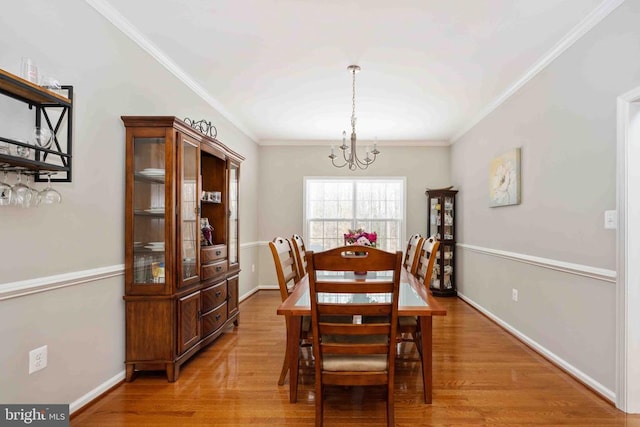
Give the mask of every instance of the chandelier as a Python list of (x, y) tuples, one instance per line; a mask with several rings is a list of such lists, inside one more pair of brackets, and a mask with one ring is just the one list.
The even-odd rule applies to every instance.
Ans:
[(381, 152), (377, 150), (377, 144), (374, 144), (372, 151), (367, 150), (364, 159), (360, 159), (357, 154), (356, 147), (356, 132), (355, 128), (357, 119), (355, 115), (355, 74), (361, 70), (360, 66), (356, 65), (351, 65), (346, 68), (352, 73), (352, 101), (351, 130), (350, 146), (346, 144), (346, 131), (343, 131), (343, 139), (342, 144), (339, 148), (342, 152), (344, 163), (341, 159), (339, 164), (335, 162), (338, 157), (334, 152), (334, 147), (331, 148), (331, 153), (328, 157), (331, 159), (333, 166), (340, 168), (347, 166), (350, 170), (354, 171), (358, 168), (364, 170), (368, 168), (370, 164), (374, 163), (378, 154)]

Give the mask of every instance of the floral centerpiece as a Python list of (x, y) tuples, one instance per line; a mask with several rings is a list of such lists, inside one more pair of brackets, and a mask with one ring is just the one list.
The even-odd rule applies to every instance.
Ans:
[[(345, 245), (360, 245), (365, 246), (376, 247), (377, 241), (377, 233), (374, 232), (370, 233), (366, 232), (364, 229), (360, 228), (356, 230), (349, 229), (347, 233), (344, 234)], [(365, 271), (354, 271), (354, 274), (359, 275), (365, 275), (368, 273)], [(354, 251), (355, 255), (365, 255), (365, 252)]]
[(344, 240), (346, 245), (360, 245), (367, 246), (376, 247), (377, 241), (377, 233), (375, 232), (370, 233), (361, 228), (355, 230), (348, 229), (348, 233), (344, 233)]

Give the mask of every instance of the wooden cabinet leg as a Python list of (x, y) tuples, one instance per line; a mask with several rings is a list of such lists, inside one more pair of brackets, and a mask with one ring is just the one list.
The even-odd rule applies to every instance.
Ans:
[(135, 370), (135, 365), (133, 364), (127, 364), (126, 367), (126, 372), (125, 381), (127, 382), (131, 382), (133, 379), (134, 374)]
[(174, 382), (178, 379), (179, 373), (179, 366), (176, 365), (178, 364), (172, 363), (167, 363), (166, 365), (166, 369), (167, 377), (169, 382)]

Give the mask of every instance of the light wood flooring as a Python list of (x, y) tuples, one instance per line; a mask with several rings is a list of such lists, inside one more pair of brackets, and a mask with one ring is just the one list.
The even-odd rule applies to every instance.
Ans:
[[(535, 425), (550, 426), (640, 426), (640, 416), (626, 415), (598, 396), (462, 301), (456, 298), (439, 298), (448, 311), (447, 316), (434, 318), (433, 405), (423, 404), (420, 367), (417, 361), (399, 361), (396, 368), (395, 417), (397, 426), (508, 426)], [(285, 347), (285, 320), (275, 312), (281, 300), (278, 291), (259, 291), (241, 304), (240, 326), (229, 331), (183, 366), (177, 383), (168, 383), (163, 373), (140, 373), (132, 383), (123, 383), (71, 417), (71, 426), (310, 426), (314, 425), (313, 370), (303, 369), (297, 404), (290, 404), (288, 398), (288, 382), (283, 386), (277, 385)], [(325, 426), (385, 426), (385, 407), (383, 390), (367, 388), (334, 388), (326, 399)], [(403, 344), (403, 353), (412, 352), (411, 344)]]

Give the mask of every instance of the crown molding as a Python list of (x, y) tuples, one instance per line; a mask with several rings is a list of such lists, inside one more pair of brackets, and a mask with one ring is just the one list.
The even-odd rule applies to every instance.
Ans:
[(562, 38), (559, 42), (526, 72), (521, 78), (514, 83), (500, 96), (481, 110), (481, 112), (459, 130), (451, 139), (452, 144), (456, 142), (482, 120), (506, 101), (528, 82), (544, 69), (554, 60), (581, 38), (614, 10), (622, 4), (625, 0), (604, 0), (601, 4), (588, 15)]
[(178, 65), (148, 39), (130, 22), (106, 0), (84, 0), (93, 8), (123, 33), (148, 53), (159, 63), (175, 76), (183, 83), (241, 131), (255, 142), (259, 139), (236, 117), (230, 112), (216, 99), (209, 93)]

